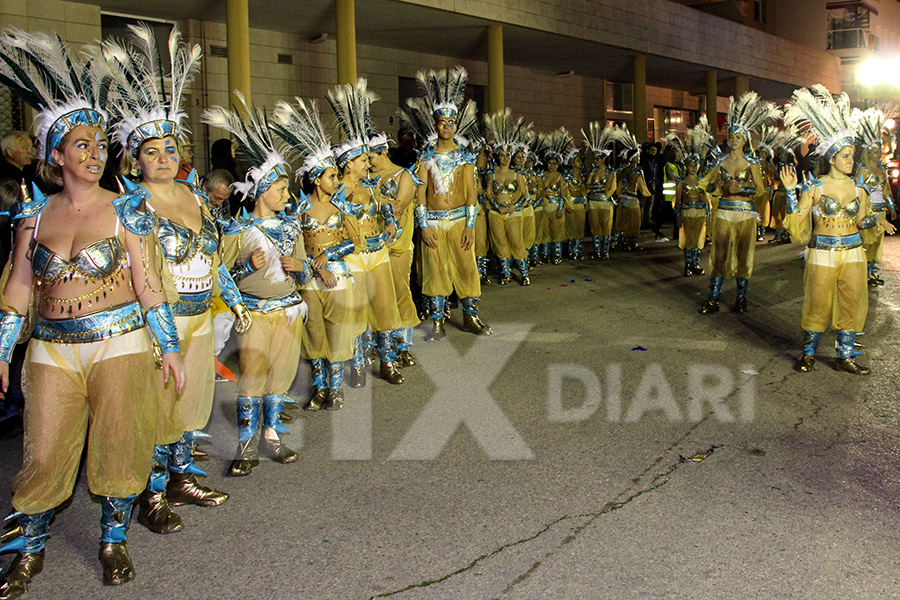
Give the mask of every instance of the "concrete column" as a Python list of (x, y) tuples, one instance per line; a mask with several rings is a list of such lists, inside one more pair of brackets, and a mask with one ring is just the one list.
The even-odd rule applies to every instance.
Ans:
[(487, 50), (488, 84), (486, 104), (487, 114), (501, 111), (505, 109), (504, 85), (503, 27), (500, 25), (489, 25), (487, 29)]
[(249, 104), (251, 100), (250, 51), (248, 0), (227, 0), (226, 7), (226, 24), (229, 92), (237, 90), (242, 93)]
[(749, 78), (743, 75), (739, 75), (734, 77), (734, 97), (738, 98), (749, 91)]
[(337, 75), (339, 84), (355, 84), (357, 80), (356, 45), (355, 4), (355, 0), (335, 0), (337, 63)]
[(718, 95), (717, 82), (717, 72), (714, 70), (708, 70), (706, 73), (706, 97), (707, 117), (709, 122), (711, 133), (716, 137), (718, 133), (717, 108), (717, 99)]
[(633, 57), (633, 109), (634, 127), (633, 131), (638, 143), (643, 143), (647, 141), (646, 70), (646, 56), (638, 54)]

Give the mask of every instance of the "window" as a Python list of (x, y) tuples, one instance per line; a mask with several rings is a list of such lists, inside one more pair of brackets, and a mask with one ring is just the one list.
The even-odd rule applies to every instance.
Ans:
[(754, 18), (757, 22), (762, 23), (766, 23), (766, 0), (754, 0)]

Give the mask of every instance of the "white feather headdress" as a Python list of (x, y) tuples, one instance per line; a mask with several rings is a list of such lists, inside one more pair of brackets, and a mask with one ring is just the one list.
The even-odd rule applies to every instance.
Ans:
[(284, 101), (278, 101), (273, 112), (272, 130), (295, 151), (304, 157), (304, 163), (296, 172), (297, 179), (309, 172), (311, 179), (315, 179), (328, 167), (337, 167), (330, 137), (327, 133), (320, 116), (318, 105), (315, 99), (306, 102), (299, 97), (295, 97), (295, 104), (289, 104)]
[(564, 157), (568, 155), (574, 147), (574, 143), (572, 137), (564, 127), (561, 127), (556, 130), (548, 134), (543, 134), (538, 143), (542, 155), (542, 159), (545, 164), (552, 158), (557, 160), (562, 167)]
[[(101, 45), (102, 53), (115, 79), (111, 101), (116, 121), (114, 135), (124, 151), (134, 158), (141, 144), (146, 140), (173, 135), (177, 138), (184, 138), (188, 132), (182, 124), (187, 115), (182, 109), (182, 99), (185, 87), (199, 70), (202, 52), (199, 45), (189, 46), (183, 42), (178, 26), (173, 26), (168, 42), (170, 61), (168, 73), (162, 71), (156, 40), (152, 29), (149, 25), (142, 23), (137, 25), (129, 25), (131, 34), (127, 45), (115, 40), (107, 40)], [(167, 77), (171, 80), (168, 86), (165, 81)]]
[(726, 130), (730, 132), (740, 132), (747, 138), (760, 126), (768, 122), (780, 119), (783, 111), (774, 103), (762, 100), (756, 92), (751, 91), (745, 93), (738, 98), (729, 97), (729, 107), (725, 123)]
[(533, 136), (533, 123), (526, 123), (523, 117), (513, 118), (510, 108), (484, 116), (484, 122), (486, 137), (496, 154), (502, 151), (508, 152), (512, 155), (520, 151), (527, 151), (530, 141)]
[(640, 146), (635, 137), (629, 130), (625, 124), (614, 126), (610, 139), (618, 144), (622, 147), (618, 155), (627, 162), (630, 162), (639, 160), (641, 152)]
[(457, 65), (451, 68), (439, 70), (418, 71), (416, 78), (424, 92), (432, 115), (439, 114), (456, 114), (461, 112), (465, 98), (465, 91), (469, 73), (461, 66)]
[(370, 111), (371, 103), (378, 100), (378, 96), (367, 89), (367, 79), (359, 78), (355, 85), (348, 84), (340, 85), (328, 91), (327, 100), (343, 132), (345, 139), (335, 150), (338, 166), (342, 168), (352, 159), (361, 154), (369, 152), (368, 139), (370, 132), (374, 129)]
[(612, 142), (613, 125), (609, 125), (603, 126), (599, 121), (591, 121), (589, 125), (587, 134), (582, 128), (582, 136), (588, 143), (593, 154), (598, 154), (606, 158), (612, 153), (608, 147)]
[(426, 99), (421, 97), (407, 99), (405, 105), (400, 107), (398, 112), (400, 121), (402, 126), (414, 132), (420, 142), (422, 149), (434, 143), (437, 137), (434, 120)]
[(849, 96), (844, 92), (836, 98), (823, 86), (817, 84), (810, 89), (802, 88), (795, 90), (792, 96), (792, 105), (786, 112), (784, 120), (787, 125), (795, 125), (801, 133), (808, 137), (813, 136), (818, 140), (814, 153), (829, 159), (843, 147), (856, 145)]
[(41, 159), (54, 164), (51, 152), (73, 128), (82, 125), (90, 125), (105, 129), (108, 115), (105, 109), (110, 80), (106, 65), (101, 61), (75, 56), (62, 40), (41, 32), (29, 33), (10, 27), (0, 33), (0, 83), (4, 84), (38, 112), (34, 127)]
[(261, 109), (249, 107), (241, 93), (235, 89), (234, 93), (243, 109), (240, 113), (217, 106), (209, 108), (202, 115), (201, 120), (206, 124), (229, 131), (234, 137), (242, 153), (253, 166), (248, 172), (244, 182), (236, 182), (233, 187), (245, 197), (256, 199), (263, 193), (279, 178), (289, 176), (285, 168), (287, 163), (281, 148), (276, 147), (265, 112)]
[(885, 115), (883, 111), (877, 108), (869, 108), (864, 111), (857, 109), (853, 110), (851, 116), (860, 143), (866, 148), (881, 148), (883, 143), (883, 134), (886, 130), (885, 119)]

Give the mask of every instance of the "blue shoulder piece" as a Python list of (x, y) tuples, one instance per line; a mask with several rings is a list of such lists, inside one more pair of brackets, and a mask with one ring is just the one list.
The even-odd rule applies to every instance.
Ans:
[(726, 157), (727, 155), (723, 153), (716, 151), (713, 159), (708, 164), (707, 169), (710, 170), (720, 166)]
[(422, 150), (418, 158), (418, 162), (425, 162), (432, 159), (434, 154), (435, 145), (429, 144), (426, 148)]
[(223, 235), (233, 235), (238, 234), (252, 227), (256, 224), (256, 218), (242, 207), (241, 212), (229, 221), (226, 223), (221, 221), (219, 222), (223, 228)]
[(353, 217), (359, 217), (364, 209), (363, 205), (353, 203), (346, 198), (345, 188), (343, 184), (341, 184), (337, 191), (333, 195), (331, 199), (331, 204), (337, 208), (345, 215)]
[(867, 193), (871, 193), (871, 189), (864, 181), (864, 179), (862, 173), (860, 173), (857, 178), (855, 182), (857, 187), (860, 187), (866, 190)]
[(292, 202), (287, 203), (284, 211), (284, 215), (296, 217), (311, 209), (312, 207), (308, 197), (302, 190), (299, 191), (300, 196)]
[(413, 167), (405, 169), (410, 176), (413, 182), (414, 186), (420, 186), (425, 183), (415, 174)]
[(36, 184), (32, 182), (32, 200), (23, 200), (16, 203), (12, 212), (12, 221), (39, 215), (46, 205), (48, 199)]
[(149, 193), (139, 184), (124, 176), (120, 176), (118, 179), (123, 189), (126, 194), (130, 194), (138, 192), (145, 194), (149, 196)]
[(378, 182), (381, 176), (375, 177), (360, 179), (360, 184), (364, 187), (372, 189), (378, 187)]
[(815, 187), (819, 187), (822, 185), (820, 180), (811, 175), (806, 182), (801, 182), (799, 186), (801, 194)]
[(756, 157), (752, 153), (748, 153), (746, 154), (745, 155), (745, 159), (752, 165), (760, 165), (761, 163), (761, 159)]
[(130, 191), (112, 201), (120, 220), (124, 227), (134, 234), (144, 236), (150, 234), (156, 227), (156, 220), (152, 211), (148, 210), (144, 201), (146, 192), (138, 185), (139, 190)]
[(200, 190), (199, 177), (195, 167), (185, 179), (181, 180), (177, 179), (175, 180), (177, 181), (185, 183), (193, 189), (193, 190), (198, 191)]

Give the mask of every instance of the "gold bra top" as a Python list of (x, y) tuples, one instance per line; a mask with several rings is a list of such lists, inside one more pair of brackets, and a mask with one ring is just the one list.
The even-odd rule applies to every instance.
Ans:
[(515, 193), (518, 189), (518, 182), (517, 178), (515, 178), (506, 184), (502, 184), (496, 180), (493, 180), (492, 187), (494, 194), (507, 193)]

